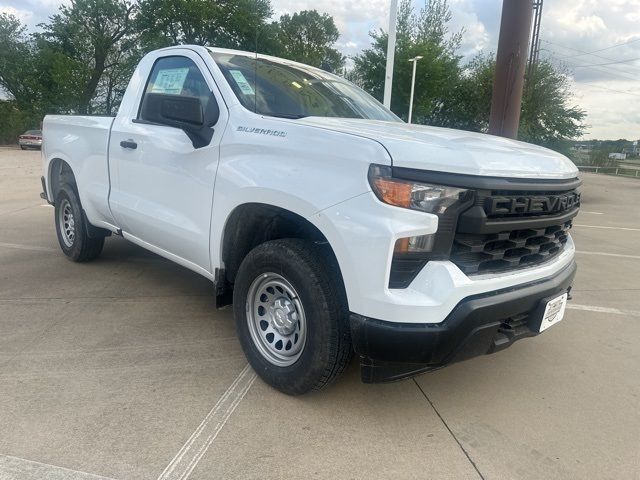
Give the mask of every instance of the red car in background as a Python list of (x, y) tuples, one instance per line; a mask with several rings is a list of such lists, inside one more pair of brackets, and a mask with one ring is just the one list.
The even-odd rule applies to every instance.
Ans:
[(29, 148), (41, 149), (42, 143), (42, 130), (28, 130), (23, 134), (18, 137), (18, 144), (22, 150)]

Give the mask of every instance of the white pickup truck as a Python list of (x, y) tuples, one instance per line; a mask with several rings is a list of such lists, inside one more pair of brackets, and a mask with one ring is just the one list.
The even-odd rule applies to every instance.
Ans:
[(232, 303), (239, 340), (252, 367), (267, 383), (288, 394), (300, 394), (328, 385), (345, 369), (354, 351), (359, 356), (363, 382), (397, 380), (478, 355), (495, 352), (522, 338), (535, 335), (562, 319), (576, 268), (570, 229), (580, 205), (578, 170), (564, 155), (522, 142), (470, 132), (405, 124), (361, 89), (334, 75), (296, 62), (244, 52), (184, 45), (151, 52), (142, 59), (131, 80), (116, 117), (47, 116), (44, 121), (42, 196), (55, 206), (56, 233), (63, 252), (74, 261), (90, 261), (99, 255), (107, 236), (118, 235), (212, 280), (219, 307)]

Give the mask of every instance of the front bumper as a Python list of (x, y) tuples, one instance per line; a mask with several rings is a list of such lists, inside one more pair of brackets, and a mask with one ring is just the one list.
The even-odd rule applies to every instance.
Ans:
[(360, 355), (362, 380), (366, 383), (388, 382), (408, 377), (476, 356), (495, 352), (507, 347), (520, 338), (537, 335), (547, 300), (570, 291), (577, 267), (572, 260), (568, 266), (553, 276), (514, 287), (470, 296), (460, 301), (442, 323), (403, 323), (372, 319), (355, 313), (350, 316), (352, 341), (356, 353)]

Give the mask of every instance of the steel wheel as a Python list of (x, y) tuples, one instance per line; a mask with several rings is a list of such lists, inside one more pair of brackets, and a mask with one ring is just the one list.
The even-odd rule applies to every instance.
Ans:
[(247, 296), (246, 307), (246, 317), (251, 338), (263, 357), (271, 363), (280, 367), (290, 366), (298, 360), (304, 348), (307, 330), (305, 313), (297, 293), (291, 284), (283, 276), (271, 272), (262, 274), (252, 282)]
[(72, 207), (70, 203), (67, 199), (63, 199), (59, 209), (59, 218), (58, 218), (60, 230), (64, 244), (69, 248), (73, 246), (75, 238), (75, 221)]

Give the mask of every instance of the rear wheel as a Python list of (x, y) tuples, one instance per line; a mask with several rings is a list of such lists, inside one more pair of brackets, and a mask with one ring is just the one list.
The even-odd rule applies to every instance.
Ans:
[(70, 184), (63, 184), (55, 198), (55, 215), (56, 231), (59, 243), (62, 250), (69, 259), (76, 262), (83, 262), (92, 260), (98, 257), (102, 250), (104, 243), (104, 237), (100, 237), (92, 238), (88, 236), (85, 222), (87, 221), (83, 213), (79, 199), (75, 190)]
[(295, 395), (321, 389), (332, 382), (345, 368), (350, 360), (352, 351), (348, 323), (348, 309), (344, 290), (335, 260), (324, 247), (309, 241), (294, 239), (267, 241), (249, 253), (240, 266), (234, 288), (234, 313), (237, 331), (244, 351), (251, 365), (264, 381), (284, 393)]

